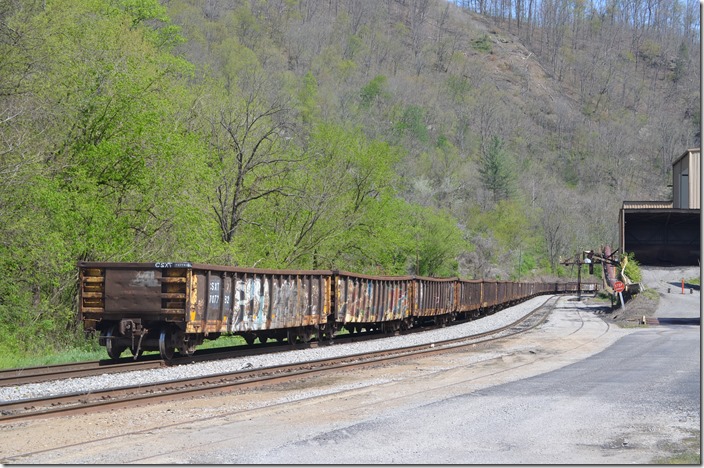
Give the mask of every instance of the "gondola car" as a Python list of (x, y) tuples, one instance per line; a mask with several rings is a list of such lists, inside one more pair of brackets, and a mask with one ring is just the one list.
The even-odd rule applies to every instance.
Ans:
[[(115, 360), (128, 348), (136, 358), (145, 351), (159, 351), (163, 359), (170, 360), (177, 349), (181, 355), (191, 355), (205, 339), (215, 339), (224, 334), (239, 334), (250, 344), (274, 339), (293, 343), (330, 338), (345, 327), (352, 334), (363, 330), (391, 332), (429, 324), (445, 325), (457, 319), (475, 318), (538, 295), (575, 291), (580, 287), (575, 284), (553, 283), (527, 283), (490, 280), (461, 280), (457, 278), (433, 278), (414, 276), (374, 276), (330, 270), (271, 270), (186, 263), (117, 263), (79, 262), (79, 315), (87, 331), (99, 331), (99, 344), (105, 346), (109, 356)], [(596, 290), (596, 284), (582, 285), (590, 291)]]
[(80, 313), (85, 329), (101, 331), (100, 344), (105, 346), (110, 357), (116, 359), (127, 348), (136, 356), (144, 351), (158, 350), (165, 359), (170, 359), (177, 348), (181, 354), (189, 355), (206, 339), (216, 339), (222, 334), (240, 334), (251, 344), (257, 338), (263, 342), (270, 338), (307, 341), (320, 332), (332, 331), (330, 319), (332, 271), (296, 271), (252, 269), (184, 263), (99, 263), (83, 262), (79, 264), (80, 276)]

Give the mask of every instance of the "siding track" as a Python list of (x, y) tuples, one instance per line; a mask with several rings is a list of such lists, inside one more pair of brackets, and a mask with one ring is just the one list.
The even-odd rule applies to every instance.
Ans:
[(148, 385), (139, 385), (47, 397), (13, 401), (0, 403), (0, 423), (47, 417), (85, 413), (110, 409), (131, 408), (154, 403), (218, 393), (224, 393), (274, 384), (315, 375), (358, 367), (383, 365), (388, 362), (425, 355), (451, 352), (482, 343), (505, 338), (532, 330), (546, 320), (557, 298), (553, 297), (536, 309), (510, 324), (491, 331), (460, 338), (419, 345), (300, 363), (175, 380)]

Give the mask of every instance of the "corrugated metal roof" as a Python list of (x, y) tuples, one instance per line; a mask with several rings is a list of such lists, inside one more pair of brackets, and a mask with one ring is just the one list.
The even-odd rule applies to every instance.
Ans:
[(623, 201), (623, 209), (666, 209), (673, 208), (673, 201)]

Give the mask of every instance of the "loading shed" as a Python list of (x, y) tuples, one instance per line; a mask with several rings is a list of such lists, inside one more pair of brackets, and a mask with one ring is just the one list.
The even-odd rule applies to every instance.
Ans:
[(673, 201), (624, 201), (619, 214), (620, 246), (622, 252), (633, 252), (636, 258), (642, 265), (661, 266), (699, 266), (701, 242), (700, 206), (701, 200), (700, 148), (687, 150), (673, 162)]

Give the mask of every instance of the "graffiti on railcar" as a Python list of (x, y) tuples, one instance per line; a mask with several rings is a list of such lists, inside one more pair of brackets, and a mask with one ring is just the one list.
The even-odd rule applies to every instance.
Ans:
[(393, 284), (388, 288), (387, 295), (387, 306), (384, 312), (384, 320), (396, 320), (407, 317), (409, 314), (407, 290), (407, 287), (401, 284)]
[(232, 325), (231, 331), (236, 331), (259, 330), (267, 328), (267, 313), (269, 298), (269, 283), (268, 279), (255, 277), (256, 278), (237, 279), (235, 284), (234, 301), (234, 319)]
[(243, 331), (293, 327), (314, 324), (320, 320), (319, 314), (324, 304), (319, 277), (297, 276), (288, 277), (274, 276), (264, 276), (260, 278), (248, 278), (238, 280), (236, 285), (235, 302), (236, 315), (231, 331)]
[(295, 325), (291, 311), (295, 312), (295, 304), (298, 298), (298, 291), (293, 283), (284, 279), (278, 281), (275, 279), (272, 283), (272, 287), (271, 312), (273, 320), (285, 327)]
[(344, 317), (345, 322), (371, 322), (381, 320), (397, 320), (409, 316), (408, 295), (408, 287), (407, 283), (376, 282), (359, 280), (348, 278), (339, 278), (339, 287), (342, 294), (337, 313), (338, 317)]

